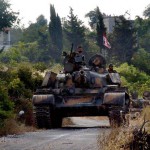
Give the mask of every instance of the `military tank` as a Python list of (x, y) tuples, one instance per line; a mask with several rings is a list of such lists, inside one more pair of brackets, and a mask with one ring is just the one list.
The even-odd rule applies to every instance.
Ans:
[(46, 73), (42, 84), (40, 88), (38, 88), (34, 94), (32, 99), (34, 111), (35, 121), (38, 128), (60, 128), (62, 124), (62, 119), (66, 117), (81, 116), (108, 116), (109, 118), (111, 127), (117, 127), (128, 123), (126, 116), (129, 111), (130, 98), (126, 87), (121, 87), (121, 83), (120, 78), (118, 73), (109, 73), (106, 69), (106, 62), (103, 56), (97, 54), (92, 57), (89, 61), (88, 68), (85, 64), (82, 59), (78, 55), (76, 59), (76, 53), (71, 51), (71, 54), (64, 53), (65, 58), (64, 59), (64, 69), (57, 74), (51, 71)]

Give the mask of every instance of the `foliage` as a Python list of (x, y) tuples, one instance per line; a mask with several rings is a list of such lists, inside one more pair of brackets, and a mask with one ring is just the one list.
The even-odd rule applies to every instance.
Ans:
[(114, 30), (112, 34), (110, 39), (112, 44), (112, 48), (109, 54), (111, 56), (109, 57), (115, 56), (117, 61), (122, 62), (126, 62), (130, 63), (134, 52), (136, 51), (136, 42), (135, 31), (133, 27), (132, 22), (129, 20), (127, 20), (123, 17), (125, 16), (118, 16), (120, 17), (116, 18)]
[(23, 36), (21, 40), (24, 44), (25, 42), (25, 48), (28, 48), (28, 50), (25, 54), (29, 55), (26, 57), (31, 57), (28, 59), (34, 62), (38, 61), (49, 62), (51, 58), (50, 53), (48, 50), (49, 48), (49, 35), (48, 30), (47, 21), (43, 15), (41, 15), (37, 18), (36, 23), (31, 23), (29, 27), (23, 30)]
[(150, 3), (145, 10), (144, 9), (143, 15), (146, 17), (150, 18)]
[(18, 43), (18, 41), (20, 41), (23, 37), (23, 29), (22, 28), (17, 26), (13, 26), (12, 28), (11, 26), (11, 32), (10, 30), (11, 38), (11, 44), (13, 45)]
[(139, 48), (143, 48), (148, 52), (150, 52), (150, 48), (149, 50), (150, 44), (150, 18), (146, 19), (143, 19), (139, 17), (137, 17), (134, 22), (134, 27), (137, 33), (137, 43)]
[(142, 38), (142, 36), (146, 34), (146, 33), (150, 31), (149, 30), (150, 20), (149, 19), (145, 19), (141, 18), (138, 16), (137, 17), (134, 21), (134, 28), (136, 29), (138, 36), (137, 34), (138, 38)]
[(0, 61), (4, 63), (19, 62), (24, 61), (28, 61), (28, 58), (22, 55), (22, 53), (25, 49), (25, 47), (23, 43), (19, 43), (16, 47), (11, 47), (9, 51), (4, 51), (0, 56)]
[(63, 66), (60, 65), (60, 64), (56, 64), (51, 67), (51, 71), (56, 72), (54, 73), (59, 73), (62, 69), (63, 71)]
[(22, 41), (27, 43), (30, 42), (34, 42), (38, 40), (42, 35), (41, 36), (41, 32), (45, 34), (45, 37), (43, 38), (48, 38), (47, 35), (48, 35), (47, 28), (48, 30), (47, 25), (47, 21), (43, 15), (40, 15), (36, 20), (36, 21), (35, 23), (31, 23), (27, 29), (26, 27), (23, 31), (23, 36)]
[(97, 7), (96, 11), (97, 17), (97, 23), (96, 27), (97, 35), (97, 42), (98, 46), (102, 49), (104, 48), (103, 41), (103, 34), (107, 33), (106, 32), (106, 29), (103, 21), (103, 17), (98, 7)]
[(18, 76), (20, 80), (24, 83), (25, 87), (25, 88), (29, 89), (33, 89), (32, 78), (32, 72), (31, 67), (27, 66), (25, 65), (27, 64), (23, 64), (19, 66), (18, 71)]
[(44, 70), (46, 70), (48, 68), (45, 63), (41, 62), (39, 62), (33, 65), (33, 66), (37, 71), (44, 72)]
[(24, 86), (23, 82), (21, 82), (19, 78), (15, 78), (17, 79), (13, 79), (9, 84), (8, 87), (8, 91), (10, 96), (13, 97), (17, 98), (23, 95), (24, 95), (25, 89), (25, 84)]
[(127, 86), (128, 87), (130, 92), (137, 91), (138, 91), (139, 95), (142, 95), (144, 91), (149, 90), (150, 90), (150, 76), (145, 73), (140, 71), (132, 65), (127, 65), (129, 64), (125, 63), (121, 65), (116, 69), (120, 74), (121, 76), (122, 84), (123, 86)]
[(48, 49), (46, 50), (41, 50), (37, 42), (28, 43), (20, 42), (19, 43), (9, 49), (9, 51), (4, 51), (0, 56), (0, 61), (4, 63), (8, 63), (17, 62), (17, 63), (24, 62), (37, 62), (39, 61), (48, 63), (51, 59), (49, 54), (48, 56)]
[(84, 16), (89, 18), (89, 24), (91, 28), (91, 29), (95, 30), (96, 28), (97, 18), (96, 9), (95, 9), (91, 11), (86, 14), (86, 15)]
[(4, 30), (8, 27), (11, 27), (13, 24), (17, 19), (18, 13), (13, 11), (12, 10), (10, 7), (11, 6), (9, 2), (6, 0), (0, 0), (0, 31), (4, 31), (4, 32), (6, 31), (7, 33), (7, 30)]
[(4, 120), (5, 119), (6, 119), (12, 116), (13, 108), (14, 104), (13, 106), (13, 102), (11, 102), (9, 98), (7, 89), (0, 80), (0, 127), (4, 124), (2, 124)]
[(83, 22), (80, 20), (78, 18), (75, 14), (74, 16), (73, 10), (70, 6), (70, 13), (68, 17), (68, 20), (65, 20), (63, 25), (63, 29), (65, 33), (67, 36), (67, 38), (69, 42), (74, 44), (74, 47), (77, 47), (79, 45), (83, 45), (83, 48), (86, 44), (85, 37), (85, 27), (83, 26)]
[(89, 23), (92, 29), (93, 29), (96, 31), (96, 35), (97, 45), (100, 47), (101, 51), (104, 47), (103, 42), (103, 34), (107, 33), (106, 32), (106, 28), (104, 24), (102, 12), (101, 14), (99, 7), (98, 7), (93, 10), (95, 11), (91, 11), (85, 15), (87, 16), (85, 17), (89, 17), (90, 21)]
[[(148, 53), (150, 53), (150, 28), (149, 28), (149, 32), (147, 31), (147, 33), (143, 35), (141, 38), (139, 38), (139, 47), (144, 48), (146, 52), (147, 51)], [(150, 24), (149, 25), (150, 26)], [(149, 20), (150, 21), (150, 20)], [(149, 23), (150, 23), (150, 22)]]
[(50, 16), (49, 31), (50, 37), (52, 45), (51, 46), (51, 54), (53, 57), (54, 53), (56, 55), (55, 58), (58, 62), (60, 56), (62, 52), (63, 46), (63, 42), (62, 44), (63, 38), (62, 29), (61, 22), (60, 18), (58, 14), (56, 15), (55, 9), (53, 5), (50, 5)]
[(132, 64), (134, 65), (141, 70), (145, 71), (147, 74), (150, 74), (150, 61), (149, 63), (150, 57), (150, 53), (147, 52), (143, 49), (139, 49), (133, 56), (132, 60)]

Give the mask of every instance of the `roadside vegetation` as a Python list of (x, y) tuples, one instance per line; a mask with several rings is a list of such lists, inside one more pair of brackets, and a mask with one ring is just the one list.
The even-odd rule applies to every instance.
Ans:
[[(0, 47), (0, 135), (7, 134), (21, 133), (22, 131), (35, 129), (31, 127), (34, 126), (32, 118), (32, 107), (31, 98), (37, 87), (41, 85), (45, 71), (51, 70), (57, 73), (63, 69), (63, 61), (62, 52), (65, 51), (70, 54), (71, 44), (74, 43), (74, 49), (79, 45), (83, 46), (87, 64), (90, 57), (95, 54), (98, 53), (102, 54), (106, 59), (107, 63), (113, 63), (116, 68), (115, 69), (121, 74), (122, 85), (128, 87), (130, 93), (135, 91), (138, 92), (141, 98), (144, 91), (150, 91), (150, 16), (149, 5), (144, 11), (145, 19), (138, 17), (132, 21), (125, 18), (125, 16), (118, 16), (115, 20), (114, 32), (108, 34), (107, 30), (102, 19), (108, 15), (101, 13), (99, 6), (85, 15), (89, 20), (90, 29), (84, 26), (81, 20), (74, 13), (73, 7), (71, 8), (68, 17), (63, 19), (57, 14), (53, 5), (50, 6), (50, 22), (47, 21), (43, 15), (37, 16), (37, 19), (35, 23), (30, 23), (27, 28), (19, 27), (19, 25), (13, 27), (13, 25), (17, 20), (18, 13), (16, 12), (9, 11), (11, 5), (5, 0), (0, 0), (0, 6), (7, 6), (3, 8), (8, 10), (7, 15), (7, 19), (2, 21), (0, 25), (0, 30), (7, 34), (6, 27), (11, 27), (12, 47), (5, 51)], [(121, 144), (134, 140), (131, 135), (133, 130), (127, 132), (121, 129), (112, 132), (110, 137), (105, 139), (103, 143), (109, 147), (109, 145), (115, 145), (114, 143), (122, 142)], [(111, 45), (111, 49), (109, 49), (103, 45), (103, 33), (106, 33), (109, 41)], [(25, 113), (21, 118), (18, 114), (22, 109)], [(3, 15), (4, 10), (0, 9), (0, 18), (4, 18)], [(148, 113), (150, 108), (146, 108), (146, 113)], [(119, 133), (119, 137), (115, 136)], [(129, 137), (125, 135), (129, 133)], [(106, 141), (110, 141), (107, 144)], [(150, 118), (145, 118), (149, 120)], [(140, 123), (142, 123), (141, 119)]]
[(143, 110), (140, 117), (133, 119), (130, 120), (130, 127), (126, 128), (127, 127), (118, 128), (120, 129), (113, 128), (115, 129), (111, 130), (110, 134), (107, 134), (107, 137), (105, 133), (104, 132), (104, 136), (99, 136), (98, 139), (99, 148), (105, 150), (113, 150), (111, 149), (120, 150), (148, 150), (150, 147), (150, 106), (148, 106), (143, 109)]

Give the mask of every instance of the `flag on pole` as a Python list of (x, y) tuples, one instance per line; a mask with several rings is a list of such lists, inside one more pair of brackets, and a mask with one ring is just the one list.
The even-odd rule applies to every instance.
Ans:
[(103, 45), (110, 49), (111, 47), (111, 46), (106, 37), (106, 33), (104, 33), (103, 36)]

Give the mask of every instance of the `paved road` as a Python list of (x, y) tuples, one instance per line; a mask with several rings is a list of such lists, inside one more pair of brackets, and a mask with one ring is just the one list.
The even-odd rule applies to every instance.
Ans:
[(105, 128), (102, 126), (109, 126), (108, 120), (101, 120), (103, 121), (93, 119), (93, 118), (84, 118), (78, 117), (80, 118), (72, 118), (72, 119), (75, 124), (67, 127), (59, 128), (61, 129), (42, 130), (35, 132), (26, 133), (21, 135), (9, 135), (5, 137), (0, 138), (0, 150), (99, 150), (98, 143), (98, 137), (103, 135), (105, 131), (106, 135), (110, 130), (110, 128)]

